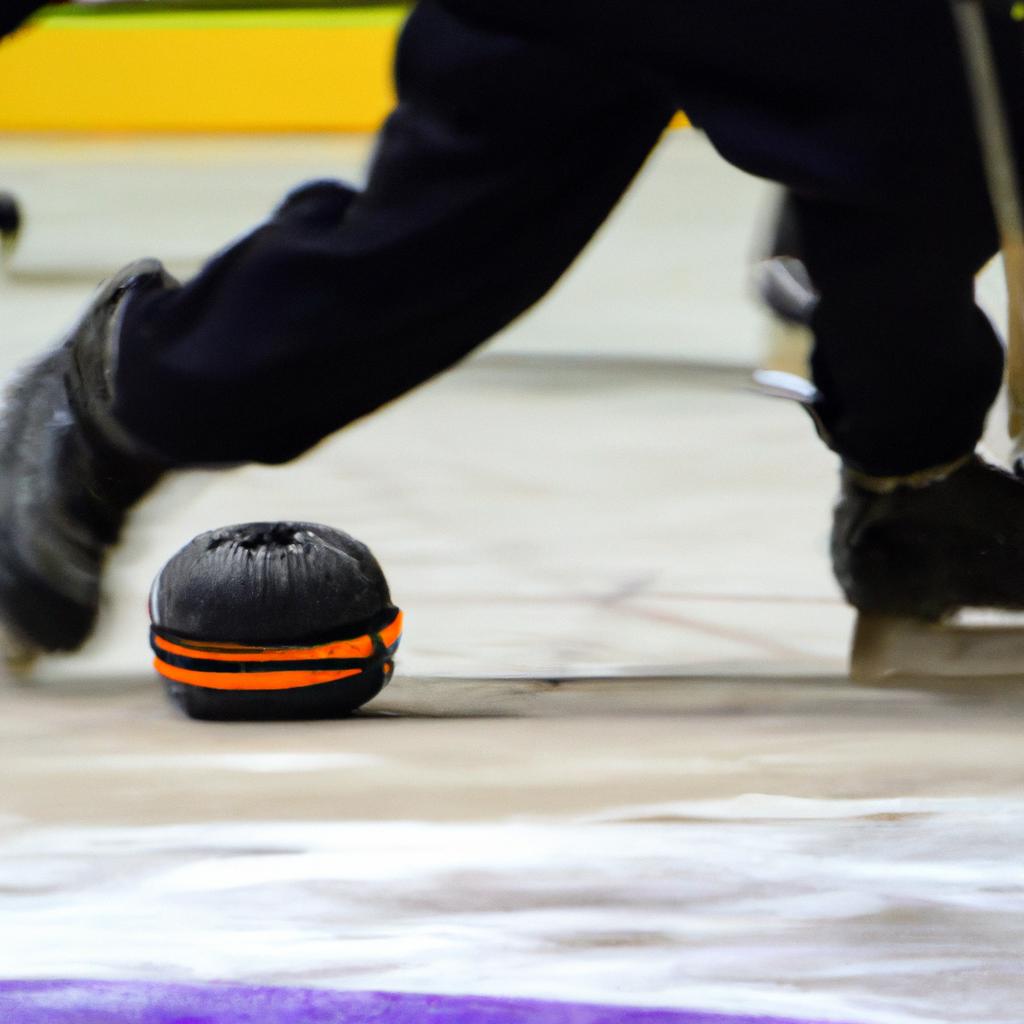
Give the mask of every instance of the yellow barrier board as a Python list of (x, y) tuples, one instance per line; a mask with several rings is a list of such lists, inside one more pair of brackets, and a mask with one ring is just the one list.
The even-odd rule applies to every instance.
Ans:
[(279, 10), (75, 15), (50, 12), (0, 44), (0, 131), (137, 131), (200, 132), (223, 131), (373, 131), (393, 106), (392, 57), (405, 7), (295, 11)]
[[(392, 62), (396, 39), (407, 10), (405, 6), (338, 9), (95, 13), (76, 8), (52, 9), (0, 44), (0, 132), (64, 131), (153, 132), (257, 132), (376, 131), (393, 105)], [(680, 114), (672, 126), (687, 124)]]

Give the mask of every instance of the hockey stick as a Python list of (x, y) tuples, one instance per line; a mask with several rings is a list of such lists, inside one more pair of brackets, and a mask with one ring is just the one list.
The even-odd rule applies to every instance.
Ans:
[(951, 0), (951, 7), (959, 36), (972, 97), (986, 179), (1000, 237), (1008, 297), (1008, 328), (1006, 370), (1009, 420), (1008, 429), (1012, 443), (1011, 462), (1017, 475), (1024, 475), (1024, 215), (1021, 204), (1018, 173), (1010, 126), (998, 79), (995, 57), (985, 17), (983, 0)]

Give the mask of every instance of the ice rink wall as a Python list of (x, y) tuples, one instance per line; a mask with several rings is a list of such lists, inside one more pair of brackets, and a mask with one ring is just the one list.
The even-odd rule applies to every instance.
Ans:
[(0, 44), (0, 131), (76, 130), (169, 132), (326, 131), (368, 131), (376, 129), (392, 105), (391, 63), (396, 37), (407, 9), (400, 6), (340, 7), (317, 9), (258, 7), (239, 9), (152, 9), (139, 5), (75, 5), (47, 8), (17, 34)]
[(409, 7), (405, 5), (336, 3), (322, 8), (297, 6), (284, 0), (278, 5), (145, 0), (135, 3), (74, 3), (46, 8), (18, 33), (0, 44), (0, 132), (67, 131), (145, 132), (262, 132), (375, 131), (393, 104), (391, 69), (396, 38)]

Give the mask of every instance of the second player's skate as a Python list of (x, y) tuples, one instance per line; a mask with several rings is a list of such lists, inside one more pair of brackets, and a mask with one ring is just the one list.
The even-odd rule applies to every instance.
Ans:
[(952, 618), (965, 608), (1024, 612), (1024, 481), (974, 455), (937, 471), (899, 480), (870, 478), (845, 470), (833, 526), (832, 555), (835, 574), (848, 600), (859, 612), (851, 659), (851, 675), (864, 681), (900, 676), (1024, 675), (1024, 628), (957, 624)]

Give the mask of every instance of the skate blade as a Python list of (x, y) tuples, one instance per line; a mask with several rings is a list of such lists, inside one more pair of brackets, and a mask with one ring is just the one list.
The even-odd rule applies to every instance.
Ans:
[(1024, 621), (1017, 619), (1017, 624), (956, 621), (933, 623), (921, 620), (860, 613), (855, 626), (850, 659), (850, 678), (856, 682), (870, 684), (927, 679), (1016, 678), (1024, 683)]

